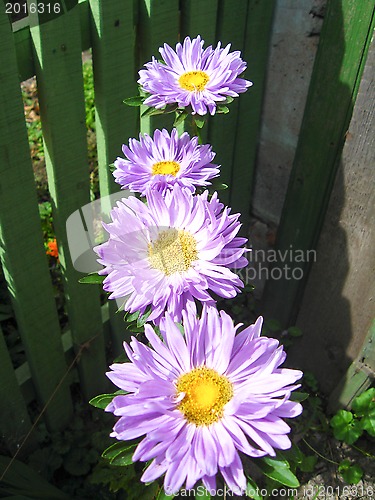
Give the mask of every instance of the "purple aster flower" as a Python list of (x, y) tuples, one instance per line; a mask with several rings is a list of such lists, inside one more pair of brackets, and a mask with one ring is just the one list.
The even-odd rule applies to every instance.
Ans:
[(216, 475), (220, 472), (228, 486), (235, 494), (242, 494), (247, 487), (239, 452), (255, 457), (275, 454), (275, 449), (287, 449), (292, 445), (288, 436), (291, 427), (282, 419), (295, 417), (303, 411), (300, 404), (289, 400), (292, 391), (300, 386), (293, 384), (303, 375), (299, 370), (279, 368), (287, 356), (277, 340), (260, 336), (262, 318), (236, 335), (237, 327), (225, 312), (210, 307), (204, 308), (201, 319), (183, 313), (184, 337), (168, 314), (160, 324), (163, 342), (148, 323), (145, 327), (145, 333), (151, 348), (133, 338), (129, 346), (123, 343), (130, 362), (111, 366), (112, 371), (107, 374), (113, 383), (130, 394), (116, 396), (106, 409), (119, 417), (111, 435), (119, 440), (129, 440), (146, 435), (134, 451), (133, 460), (152, 461), (140, 480), (150, 482), (165, 473), (164, 487), (167, 494), (176, 493), (184, 484), (190, 490), (200, 478), (207, 489), (216, 490)]
[(241, 59), (239, 51), (229, 52), (230, 44), (221, 49), (220, 41), (215, 49), (210, 46), (203, 50), (204, 41), (199, 36), (192, 40), (187, 36), (182, 45), (178, 43), (175, 51), (168, 45), (164, 43), (164, 48), (158, 48), (164, 63), (159, 62), (153, 57), (151, 62), (144, 65), (147, 69), (139, 71), (140, 78), (138, 82), (147, 93), (151, 94), (143, 103), (154, 108), (163, 108), (166, 104), (177, 103), (179, 107), (191, 106), (193, 114), (205, 115), (208, 111), (211, 115), (215, 114), (217, 102), (225, 101), (227, 97), (238, 97), (239, 93), (245, 92), (252, 83), (238, 76), (246, 70), (246, 63)]
[(146, 195), (147, 205), (134, 197), (120, 200), (111, 213), (112, 223), (103, 225), (109, 234), (109, 240), (94, 249), (99, 256), (98, 262), (106, 267), (98, 273), (108, 275), (103, 282), (104, 290), (111, 292), (110, 298), (125, 298), (124, 309), (131, 312), (140, 311), (142, 315), (148, 306), (152, 306), (149, 321), (157, 321), (166, 311), (170, 312), (175, 321), (180, 321), (182, 310), (196, 311), (194, 298), (203, 303), (215, 304), (214, 299), (210, 296), (209, 290), (224, 298), (234, 297), (243, 286), (242, 280), (228, 268), (241, 268), (247, 265), (247, 260), (242, 254), (246, 251), (242, 246), (248, 239), (235, 236), (240, 229), (239, 214), (230, 214), (230, 210), (218, 201), (216, 192), (209, 201), (207, 190), (201, 195), (194, 196), (186, 189), (181, 189), (178, 185), (164, 194), (151, 189)]
[(198, 137), (191, 138), (185, 131), (179, 138), (177, 129), (173, 129), (170, 136), (167, 130), (155, 130), (153, 138), (146, 134), (140, 136), (140, 141), (129, 139), (129, 147), (123, 145), (123, 152), (127, 159), (117, 158), (115, 165), (116, 169), (113, 174), (116, 180), (122, 187), (145, 195), (148, 189), (156, 189), (163, 192), (177, 184), (194, 192), (196, 186), (206, 186), (211, 183), (207, 181), (219, 175), (219, 168), (211, 163), (215, 155), (209, 145), (198, 145)]

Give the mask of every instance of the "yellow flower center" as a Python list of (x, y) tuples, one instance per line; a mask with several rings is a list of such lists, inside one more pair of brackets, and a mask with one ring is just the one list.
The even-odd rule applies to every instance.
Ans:
[(223, 415), (223, 408), (231, 399), (233, 395), (233, 389), (232, 384), (225, 376), (218, 374), (215, 370), (205, 367), (199, 367), (186, 374), (181, 375), (177, 381), (177, 391), (186, 393), (183, 399), (179, 404), (178, 408), (189, 422), (198, 425), (209, 425), (219, 420)]
[(209, 81), (209, 77), (206, 72), (200, 71), (191, 71), (185, 73), (181, 75), (178, 81), (181, 88), (185, 90), (192, 91), (200, 91), (204, 90), (205, 86)]
[(170, 228), (160, 232), (156, 241), (148, 245), (148, 255), (151, 266), (163, 272), (168, 276), (177, 272), (185, 272), (191, 267), (191, 263), (198, 258), (198, 254), (196, 246), (196, 241), (193, 235), (184, 230), (178, 230), (174, 228)]
[(152, 166), (152, 175), (167, 175), (169, 174), (175, 176), (179, 172), (180, 168), (180, 164), (174, 161), (161, 161), (156, 163)]

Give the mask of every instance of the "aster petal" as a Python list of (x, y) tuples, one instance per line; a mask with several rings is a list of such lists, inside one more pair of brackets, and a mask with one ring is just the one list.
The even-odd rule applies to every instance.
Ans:
[(218, 469), (217, 464), (217, 449), (215, 441), (213, 437), (209, 428), (205, 426), (201, 426), (196, 428), (194, 437), (193, 442), (193, 451), (194, 457), (199, 467), (205, 475), (212, 476), (216, 474)]
[(156, 442), (150, 439), (146, 436), (138, 445), (133, 455), (132, 460), (134, 462), (139, 460), (143, 461), (147, 461), (155, 457), (165, 453), (166, 449), (170, 446), (170, 442), (167, 439), (162, 442)]
[(246, 482), (238, 451), (253, 457), (275, 456), (275, 449), (287, 449), (292, 445), (288, 436), (290, 428), (282, 418), (298, 416), (302, 406), (289, 400), (291, 391), (299, 385), (292, 385), (301, 375), (300, 371), (278, 368), (285, 358), (281, 347), (272, 339), (260, 336), (261, 320), (235, 337), (235, 333), (240, 325), (234, 326), (229, 316), (223, 312), (219, 313), (212, 307), (204, 306), (200, 320), (194, 313), (192, 317), (186, 312), (182, 313), (185, 335), (181, 334), (169, 313), (160, 322), (160, 339), (149, 324), (145, 327), (150, 348), (133, 338), (129, 346), (124, 344), (130, 363), (111, 365), (114, 380), (131, 388), (129, 394), (116, 396), (106, 410), (120, 417), (111, 435), (122, 440), (145, 436), (134, 452), (133, 460), (154, 460), (142, 476), (142, 481), (150, 481), (165, 473), (164, 487), (167, 494), (176, 493), (183, 485), (190, 490), (200, 479), (209, 490), (215, 488), (215, 475), (220, 472), (229, 488), (236, 494), (244, 493)]
[[(215, 49), (210, 46), (203, 50), (203, 41), (199, 36), (193, 39), (186, 37), (183, 44), (177, 43), (175, 50), (166, 44), (159, 50), (165, 63), (159, 63), (153, 57), (151, 62), (145, 64), (145, 69), (139, 71), (140, 78), (138, 81), (145, 91), (151, 94), (143, 103), (160, 108), (166, 104), (175, 102), (181, 107), (191, 106), (194, 112), (204, 116), (208, 112), (213, 115), (216, 110), (216, 102), (225, 100), (227, 96), (238, 96), (238, 93), (245, 92), (252, 83), (239, 77), (246, 69), (246, 63), (241, 59), (239, 51), (229, 52), (230, 46), (221, 49), (220, 42)], [(180, 76), (190, 72), (200, 72), (202, 70), (208, 77), (208, 81), (203, 89), (185, 87), (180, 84)]]
[(211, 426), (211, 431), (216, 443), (218, 454), (218, 464), (220, 468), (225, 467), (229, 465), (234, 461), (236, 453), (234, 443), (225, 427), (223, 425), (221, 421), (219, 421)]
[(163, 461), (158, 461), (161, 459), (155, 459), (149, 466), (143, 474), (141, 478), (141, 482), (148, 483), (152, 482), (159, 477), (165, 473), (168, 468), (168, 464), (165, 460)]
[(242, 495), (246, 490), (247, 481), (243, 471), (242, 463), (237, 452), (236, 453), (233, 462), (229, 466), (225, 467), (220, 467), (220, 470), (226, 482), (229, 487), (234, 493), (238, 495)]
[(189, 470), (190, 463), (193, 459), (189, 456), (189, 452), (188, 452), (177, 460), (170, 463), (166, 472), (164, 483), (164, 487), (165, 491), (169, 494), (176, 494), (180, 489), (186, 479), (187, 473), (188, 468)]
[[(152, 310), (148, 320), (158, 324), (165, 310), (170, 313), (174, 321), (181, 322), (183, 309), (194, 309), (194, 300), (215, 304), (210, 292), (226, 297), (234, 297), (240, 290), (243, 284), (237, 275), (228, 268), (238, 264), (238, 256), (245, 250), (235, 244), (235, 235), (239, 227), (238, 214), (230, 215), (228, 210), (220, 203), (215, 195), (208, 201), (208, 192), (195, 196), (187, 189), (176, 185), (163, 195), (155, 190), (147, 193), (147, 205), (133, 197), (121, 200), (111, 214), (113, 222), (104, 226), (109, 233), (109, 241), (95, 248), (99, 257), (99, 262), (106, 267), (99, 274), (107, 274), (104, 283), (104, 289), (111, 293), (110, 298), (124, 299), (124, 307), (126, 311), (143, 313), (148, 308)], [(167, 147), (165, 143), (169, 137), (168, 132), (163, 130), (157, 136), (158, 145), (163, 151)], [(142, 138), (142, 146), (150, 145), (151, 138), (146, 136)], [(228, 262), (225, 257), (228, 253), (237, 261)], [(134, 150), (138, 153), (138, 149), (131, 143)], [(241, 244), (245, 240), (237, 239)]]
[[(173, 129), (170, 135), (166, 129), (160, 130), (156, 129), (152, 138), (149, 134), (140, 135), (140, 140), (130, 139), (129, 146), (123, 145), (122, 149), (126, 159), (118, 157), (114, 164), (115, 168), (113, 174), (117, 183), (121, 185), (122, 189), (126, 189), (146, 195), (148, 191), (157, 191), (163, 194), (175, 185), (185, 187), (194, 193), (196, 186), (205, 186), (210, 184), (210, 180), (219, 174), (218, 166), (211, 163), (215, 155), (209, 145), (199, 145), (196, 137), (190, 138), (186, 132), (179, 137), (177, 129)], [(165, 174), (161, 165), (161, 171), (154, 171), (154, 166), (161, 163), (178, 167), (176, 172), (173, 168), (171, 174), (166, 166)], [(150, 200), (157, 211), (163, 212), (163, 205), (159, 198)], [(164, 211), (164, 224), (168, 227), (168, 213)], [(146, 99), (145, 103), (154, 104)]]
[(170, 444), (166, 453), (166, 459), (169, 461), (177, 460), (189, 450), (195, 433), (195, 427), (191, 425), (185, 425), (181, 429), (178, 435), (174, 439), (172, 443)]
[(216, 491), (216, 476), (207, 476), (207, 475), (202, 477), (202, 481), (205, 487), (208, 491)]

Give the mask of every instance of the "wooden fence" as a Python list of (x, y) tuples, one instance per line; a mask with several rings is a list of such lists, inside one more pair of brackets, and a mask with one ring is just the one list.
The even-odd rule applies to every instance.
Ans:
[[(0, 331), (0, 365), (1, 435), (10, 451), (14, 452), (32, 425), (27, 406), (35, 398), (50, 430), (63, 429), (71, 418), (73, 409), (70, 385), (78, 381), (84, 397), (88, 398), (106, 390), (105, 337), (110, 338), (116, 351), (123, 337), (123, 324), (112, 305), (100, 306), (98, 289), (77, 283), (82, 275), (74, 269), (68, 249), (66, 222), (69, 216), (90, 201), (82, 69), (82, 51), (91, 48), (94, 74), (100, 192), (103, 197), (117, 190), (108, 167), (119, 153), (121, 144), (143, 132), (172, 124), (167, 119), (158, 117), (140, 119), (139, 110), (124, 106), (122, 100), (137, 93), (137, 71), (164, 42), (173, 45), (185, 36), (201, 35), (208, 44), (231, 43), (250, 64), (254, 88), (232, 104), (230, 115), (214, 119), (205, 133), (205, 140), (212, 143), (222, 166), (222, 180), (232, 186), (221, 198), (243, 214), (244, 224), (248, 221), (270, 35), (275, 1), (243, 0), (183, 0), (83, 0), (48, 23), (31, 14), (27, 23), (20, 21), (13, 26), (3, 9), (0, 14), (0, 256), (27, 362), (15, 370)], [(363, 69), (373, 27), (373, 3), (369, 0), (330, 0), (326, 17), (278, 239), (280, 248), (288, 247), (290, 241), (303, 249), (314, 247), (317, 241)], [(43, 241), (20, 87), (20, 82), (34, 75), (37, 79), (48, 178), (70, 329), (61, 333)], [(287, 323), (295, 312), (301, 293), (292, 283), (279, 283), (266, 294), (268, 307)], [(335, 14), (339, 4), (344, 8), (344, 25), (338, 26)], [(345, 81), (346, 95), (337, 91), (331, 80)], [(335, 57), (343, 43), (349, 47), (339, 62)]]

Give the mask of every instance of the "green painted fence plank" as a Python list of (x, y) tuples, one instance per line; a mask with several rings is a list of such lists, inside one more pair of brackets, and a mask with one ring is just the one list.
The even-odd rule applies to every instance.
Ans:
[[(15, 30), (14, 35), (14, 41), (17, 54), (18, 72), (20, 81), (26, 80), (35, 75), (35, 71), (30, 30), (29, 26), (24, 27), (17, 29), (18, 23), (14, 25)], [(82, 50), (86, 50), (90, 48), (91, 45), (89, 25), (89, 15), (88, 0), (80, 0), (78, 7), (79, 11), (81, 28), (81, 38)]]
[[(1, 403), (0, 422), (0, 441), (4, 441), (10, 453), (14, 454), (31, 428), (31, 422), (28, 414), (26, 405), (21, 393), (3, 335), (2, 331), (0, 326), (0, 399)], [(29, 440), (28, 445), (32, 443)]]
[(211, 45), (215, 45), (219, 40), (217, 36), (217, 21), (219, 6), (219, 0), (207, 0), (204, 2), (197, 0), (185, 0), (181, 6), (181, 29), (182, 39), (188, 36), (193, 39), (199, 34), (205, 41), (205, 46)]
[[(46, 163), (49, 187), (52, 200), (54, 221), (58, 243), (69, 322), (76, 353), (80, 352), (78, 367), (84, 396), (88, 398), (106, 388), (104, 373), (106, 366), (99, 301), (99, 290), (94, 287), (87, 286), (77, 283), (82, 275), (74, 269), (69, 253), (66, 229), (66, 221), (71, 214), (89, 202), (89, 180), (82, 71), (79, 5), (62, 16), (39, 26), (34, 22), (31, 31), (35, 53), (35, 64), (38, 87), (41, 117), (45, 147)], [(83, 239), (87, 234), (82, 234)]]
[(347, 372), (336, 388), (329, 397), (329, 410), (333, 413), (339, 408), (345, 407), (350, 408), (353, 400), (360, 394), (373, 384), (375, 376), (375, 319), (369, 330), (361, 352), (357, 359), (351, 364)]
[(90, 24), (91, 13), (89, 4), (89, 0), (79, 0), (78, 7), (79, 11), (80, 23), (81, 41), (81, 45), (82, 51), (88, 50), (91, 46), (91, 29), (90, 31), (91, 23)]
[[(62, 378), (66, 370), (58, 319), (42, 236), (35, 186), (30, 157), (21, 93), (17, 73), (17, 65), (13, 37), (8, 19), (2, 10), (0, 14), (0, 58), (2, 62), (0, 66), (0, 173), (0, 255), (9, 291), (11, 296), (19, 330), (29, 363), (39, 403), (44, 406)], [(73, 413), (68, 385), (62, 385), (45, 412), (47, 422), (50, 428), (56, 430), (66, 425)]]
[[(219, 0), (207, 0), (203, 2), (199, 0), (185, 0), (181, 5), (181, 42), (187, 35), (192, 39), (200, 35), (204, 42), (204, 48), (212, 45), (214, 48), (219, 40), (217, 36), (217, 20), (219, 5)], [(213, 118), (209, 115), (208, 119), (200, 133), (203, 145), (209, 143), (209, 133), (212, 122), (217, 120), (217, 117)], [(192, 135), (191, 129), (187, 123), (184, 128)], [(226, 165), (222, 165), (222, 175), (225, 179), (225, 171)], [(217, 152), (216, 149), (216, 144), (213, 144), (213, 151)], [(222, 161), (216, 156), (215, 161), (218, 162)]]
[[(162, 58), (158, 50), (165, 42), (174, 48), (179, 38), (179, 4), (178, 0), (139, 0), (138, 7), (138, 35), (140, 52), (139, 53), (138, 67), (136, 67), (136, 80), (138, 80), (138, 70), (142, 68), (144, 64), (151, 61), (153, 55), (156, 59)], [(165, 128), (170, 131), (172, 127), (174, 119), (174, 114), (170, 114), (164, 116), (142, 117), (140, 126), (141, 132), (152, 135), (156, 128), (160, 129)], [(148, 107), (143, 105), (140, 110), (142, 114)]]
[[(241, 220), (245, 228), (247, 228), (250, 212), (251, 194), (252, 190), (261, 119), (263, 97), (264, 93), (269, 50), (273, 21), (273, 16), (276, 4), (276, 0), (269, 0), (265, 2), (260, 2), (256, 0), (250, 0), (248, 4), (246, 32), (242, 55), (248, 66), (245, 74), (245, 78), (253, 82), (253, 86), (238, 98), (239, 104), (237, 126), (233, 134), (235, 138), (233, 149), (233, 161), (232, 176), (230, 182), (230, 204), (234, 212), (242, 213)], [(231, 31), (235, 32), (235, 27), (233, 23)]]
[[(208, 141), (212, 146), (217, 155), (215, 161), (221, 165), (220, 181), (228, 185), (229, 189), (219, 192), (220, 199), (224, 204), (229, 204), (230, 198), (231, 183), (234, 165), (233, 164), (234, 149), (236, 138), (235, 133), (237, 126), (239, 100), (235, 99), (229, 106), (230, 111), (227, 115), (218, 114), (211, 118), (209, 128)], [(215, 39), (221, 42), (222, 47), (226, 47), (230, 42), (232, 51), (238, 50), (242, 51), (244, 44), (247, 12), (248, 4), (247, 0), (239, 0), (233, 9), (233, 2), (227, 1), (223, 1), (221, 7), (218, 12), (217, 29)], [(237, 197), (244, 192), (241, 188), (240, 192), (236, 193)]]
[[(281, 251), (281, 255), (292, 246), (294, 250), (306, 251), (315, 248), (328, 202), (358, 88), (374, 26), (374, 0), (364, 0), (360, 3), (356, 0), (330, 0), (328, 4), (310, 86), (303, 120), (287, 194), (277, 237), (276, 249)], [(289, 277), (296, 266), (301, 267), (304, 271), (304, 278), (300, 280), (286, 279), (267, 281), (264, 297), (263, 315), (275, 317), (285, 325), (294, 319), (301, 299), (309, 268), (309, 263), (284, 261), (275, 263), (275, 267), (290, 266)]]
[(109, 165), (114, 162), (117, 156), (123, 156), (121, 148), (123, 143), (127, 144), (130, 137), (136, 137), (138, 126), (137, 119), (139, 109), (122, 104), (125, 98), (138, 93), (135, 75), (136, 70), (134, 58), (135, 50), (135, 35), (133, 11), (129, 6), (129, 2), (123, 2), (120, 6), (116, 0), (109, 0), (105, 2), (90, 1), (92, 18), (91, 23), (93, 64), (95, 93), (96, 117), (96, 127), (98, 154), (100, 189), (100, 194), (104, 196), (119, 190), (119, 185), (115, 183)]
[(22, 81), (26, 80), (31, 77), (35, 74), (34, 62), (32, 52), (32, 46), (31, 41), (30, 28), (27, 26), (22, 29), (14, 34), (14, 38), (16, 47), (19, 80)]
[[(102, 2), (91, 0), (91, 31), (96, 111), (96, 129), (99, 171), (100, 193), (103, 197), (121, 189), (117, 183), (115, 183), (109, 165), (114, 162), (117, 156), (123, 156), (121, 148), (123, 143), (128, 144), (129, 138), (138, 136), (139, 122), (139, 109), (124, 105), (123, 101), (126, 97), (137, 95), (138, 91), (135, 75), (138, 69), (135, 65), (135, 23), (134, 14), (131, 3), (125, 1), (119, 5), (118, 0), (109, 0)], [(109, 303), (113, 350), (117, 354), (123, 351), (122, 344), (124, 340), (125, 330), (123, 315), (116, 314), (117, 306), (115, 300)]]

